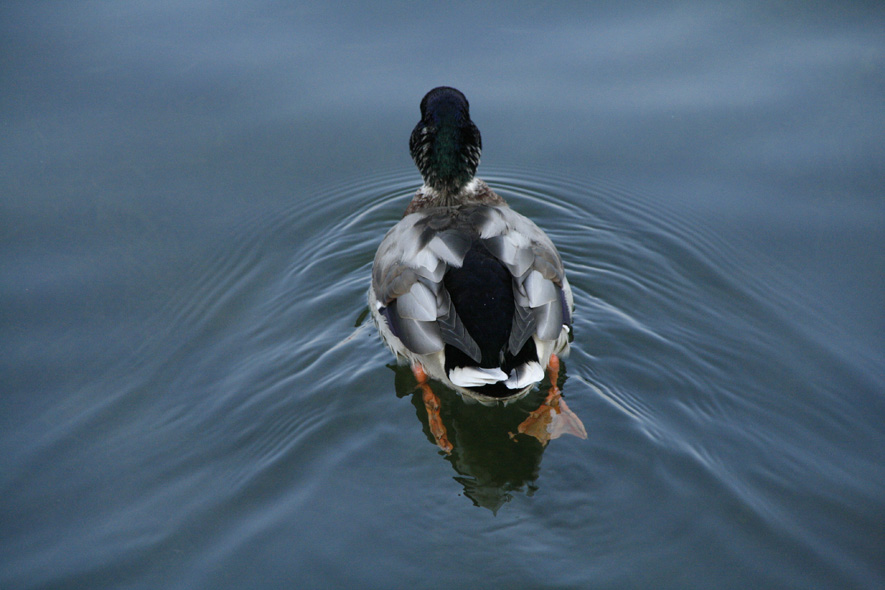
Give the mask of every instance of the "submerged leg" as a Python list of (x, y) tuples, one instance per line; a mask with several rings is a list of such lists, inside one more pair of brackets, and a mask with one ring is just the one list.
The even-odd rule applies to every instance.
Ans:
[(422, 397), (427, 413), (430, 430), (436, 441), (436, 443), (442, 450), (448, 454), (453, 450), (453, 446), (449, 441), (447, 437), (447, 432), (440, 415), (440, 403), (439, 399), (433, 392), (428, 383), (428, 377), (423, 368), (418, 363), (412, 366), (412, 371), (418, 383), (418, 387), (422, 390)]
[[(555, 354), (549, 360), (548, 367), (551, 386), (545, 399), (540, 406), (527, 417), (518, 427), (518, 433), (525, 434), (536, 438), (545, 446), (550, 440), (558, 438), (564, 434), (571, 434), (583, 439), (587, 438), (585, 427), (577, 415), (568, 408), (557, 385), (560, 366), (559, 358)], [(512, 434), (511, 438), (516, 435)]]

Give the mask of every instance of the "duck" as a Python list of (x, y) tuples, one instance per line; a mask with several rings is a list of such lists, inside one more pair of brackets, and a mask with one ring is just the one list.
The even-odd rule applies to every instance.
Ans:
[(420, 384), (431, 378), (466, 397), (489, 405), (521, 399), (544, 379), (548, 367), (559, 370), (559, 358), (568, 354), (571, 336), (574, 299), (560, 255), (550, 238), (532, 221), (514, 210), (476, 174), (482, 150), (481, 133), (470, 117), (468, 100), (461, 91), (445, 85), (430, 90), (420, 102), (420, 119), (409, 137), (410, 154), (423, 180), (399, 221), (385, 234), (374, 257), (368, 300), (373, 319), (381, 338), (401, 364), (409, 364)]

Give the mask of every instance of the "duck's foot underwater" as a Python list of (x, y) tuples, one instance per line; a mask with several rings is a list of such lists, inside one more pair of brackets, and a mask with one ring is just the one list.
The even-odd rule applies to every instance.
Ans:
[[(588, 438), (584, 425), (577, 415), (568, 408), (557, 385), (560, 362), (556, 355), (552, 355), (548, 364), (551, 387), (543, 403), (524, 420), (518, 427), (518, 434), (525, 434), (535, 438), (545, 446), (549, 441), (558, 438), (564, 434), (570, 434), (583, 439)], [(517, 433), (510, 433), (511, 438), (515, 437)]]
[(439, 448), (448, 454), (453, 450), (453, 446), (447, 437), (447, 432), (440, 415), (440, 400), (433, 392), (428, 383), (428, 377), (422, 366), (415, 363), (411, 368), (415, 377), (418, 382), (418, 386), (422, 391), (422, 398), (427, 413), (428, 421), (431, 433), (434, 437)]

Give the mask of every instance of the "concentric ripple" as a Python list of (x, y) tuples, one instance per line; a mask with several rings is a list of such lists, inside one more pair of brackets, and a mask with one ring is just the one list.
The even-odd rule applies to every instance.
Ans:
[[(32, 452), (36, 463), (71, 440), (82, 441), (68, 453), (95, 455), (112, 445), (120, 471), (107, 470), (106, 477), (129, 477), (106, 512), (93, 516), (108, 523), (94, 543), (137, 569), (163, 568), (182, 546), (206, 567), (225, 562), (269, 529), (259, 523), (294, 522), (301, 529), (337, 513), (377, 529), (394, 519), (408, 536), (465, 522), (463, 495), (503, 517), (514, 503), (521, 536), (555, 548), (561, 536), (595, 538), (572, 563), (603, 563), (615, 552), (653, 563), (696, 550), (699, 541), (681, 525), (702, 510), (707, 530), (727, 531), (741, 562), (750, 564), (779, 549), (832, 560), (834, 571), (851, 555), (818, 555), (823, 527), (799, 517), (793, 502), (832, 507), (820, 520), (851, 518), (860, 537), (878, 534), (863, 516), (874, 510), (884, 483), (869, 476), (882, 471), (861, 457), (846, 463), (842, 441), (877, 448), (880, 425), (863, 411), (881, 402), (865, 361), (834, 352), (813, 308), (804, 305), (783, 276), (754, 276), (745, 260), (765, 257), (744, 244), (728, 243), (692, 217), (670, 211), (661, 196), (642, 195), (609, 183), (535, 171), (485, 167), (481, 176), (515, 208), (542, 227), (560, 249), (576, 299), (574, 341), (564, 369), (563, 396), (587, 427), (588, 439), (562, 438), (545, 445), (517, 446), (506, 437), (511, 411), (468, 407), (455, 398), (443, 398), (443, 416), (464, 446), (442, 460), (428, 436), (424, 411), (408, 374), (389, 370), (393, 359), (364, 317), (373, 252), (388, 229), (398, 220), (420, 180), (410, 169), (328, 186), (294, 197), (292, 207), (273, 216), (244, 221), (210, 257), (195, 261), (190, 277), (152, 318), (162, 328), (101, 384), (84, 388), (77, 403), (89, 410), (56, 415), (57, 425)], [(113, 553), (118, 530), (154, 522), (125, 553)], [(400, 513), (410, 502), (436, 505), (419, 519), (402, 519)], [(505, 437), (492, 440), (485, 430), (492, 422), (503, 424)], [(164, 523), (199, 523), (194, 531)], [(808, 483), (799, 494), (794, 483), (798, 478)]]

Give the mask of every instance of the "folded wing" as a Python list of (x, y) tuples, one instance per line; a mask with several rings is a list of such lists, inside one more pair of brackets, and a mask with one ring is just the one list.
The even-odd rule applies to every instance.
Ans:
[(510, 335), (507, 346), (511, 354), (516, 355), (533, 335), (544, 341), (555, 341), (561, 334), (563, 325), (570, 323), (571, 310), (563, 291), (565, 276), (561, 259), (549, 238), (531, 221), (507, 207), (469, 206), (453, 210), (449, 208), (430, 208), (404, 217), (385, 237), (375, 257), (372, 284), (376, 299), (392, 331), (411, 352), (418, 354), (429, 354), (443, 350), (446, 343), (459, 348), (478, 363), (481, 357), (478, 344), (465, 329), (443, 284), (445, 273), (451, 267), (460, 268), (472, 244), (478, 239), (508, 270), (512, 278), (515, 307)]

